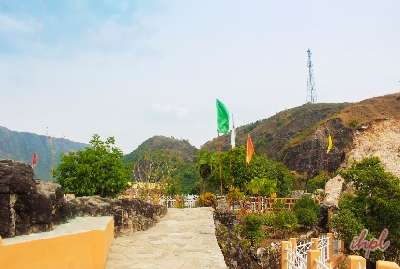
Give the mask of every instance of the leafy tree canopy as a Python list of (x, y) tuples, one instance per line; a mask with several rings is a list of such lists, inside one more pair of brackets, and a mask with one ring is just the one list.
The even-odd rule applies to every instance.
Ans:
[(223, 152), (211, 152), (204, 150), (200, 152), (197, 164), (200, 174), (204, 181), (205, 186), (202, 186), (212, 191), (218, 191), (222, 182), (223, 191), (227, 191), (228, 187), (232, 185), (239, 188), (243, 191), (246, 190), (247, 183), (256, 178), (267, 180), (269, 184), (275, 181), (277, 190), (279, 196), (288, 196), (292, 190), (293, 178), (286, 166), (281, 163), (267, 159), (260, 155), (255, 154), (249, 165), (246, 164), (245, 159), (245, 147), (237, 147), (234, 149)]
[(73, 193), (78, 196), (100, 195), (104, 197), (111, 196), (115, 196), (126, 188), (129, 180), (129, 171), (124, 164), (122, 159), (123, 155), (122, 151), (115, 146), (115, 140), (112, 136), (102, 141), (99, 135), (94, 135), (90, 142), (90, 146), (82, 150), (63, 155), (60, 164), (54, 172), (54, 176), (56, 180), (64, 189), (68, 193)]
[[(362, 228), (367, 228), (371, 237), (378, 238), (384, 228), (389, 229), (389, 235), (388, 239), (392, 242), (388, 250), (384, 254), (385, 258), (393, 260), (398, 262), (400, 258), (400, 225), (400, 182), (398, 178), (385, 170), (380, 160), (376, 157), (371, 157), (355, 163), (349, 168), (341, 172), (342, 177), (348, 182), (353, 184), (354, 194), (343, 194), (339, 203), (339, 209), (333, 220), (333, 226), (339, 233), (346, 242), (346, 246), (349, 246), (353, 237), (359, 234)], [(378, 259), (383, 257), (383, 253), (375, 252), (371, 259)]]

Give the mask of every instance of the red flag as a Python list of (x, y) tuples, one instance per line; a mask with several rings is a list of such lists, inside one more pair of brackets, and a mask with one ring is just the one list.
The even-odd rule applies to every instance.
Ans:
[(254, 153), (254, 148), (252, 140), (250, 136), (251, 135), (248, 135), (247, 142), (246, 158), (246, 162), (248, 165), (251, 161)]
[(37, 165), (39, 160), (38, 155), (34, 152), (32, 155), (32, 168), (35, 168)]

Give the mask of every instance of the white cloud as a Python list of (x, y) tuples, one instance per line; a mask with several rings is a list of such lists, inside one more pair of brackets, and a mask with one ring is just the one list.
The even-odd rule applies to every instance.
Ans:
[(189, 112), (187, 108), (179, 106), (175, 106), (170, 104), (162, 104), (156, 103), (151, 105), (151, 107), (154, 112), (165, 115), (166, 114), (172, 115), (180, 119), (186, 118), (188, 116)]
[(35, 20), (31, 19), (22, 20), (7, 15), (1, 14), (0, 15), (0, 32), (13, 33), (17, 33), (30, 34), (38, 32), (42, 29), (42, 24)]

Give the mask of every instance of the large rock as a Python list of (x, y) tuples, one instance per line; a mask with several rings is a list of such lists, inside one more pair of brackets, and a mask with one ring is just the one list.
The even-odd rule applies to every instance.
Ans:
[(45, 231), (51, 230), (54, 224), (64, 220), (62, 212), (64, 205), (63, 192), (59, 185), (52, 183), (46, 183), (38, 182), (33, 179), (33, 171), (30, 165), (19, 162), (8, 160), (0, 160), (0, 236), (5, 237), (12, 237), (17, 235), (28, 234), (32, 232)]
[(326, 207), (338, 207), (339, 200), (343, 189), (344, 179), (339, 175), (337, 175), (337, 176), (328, 180), (325, 186), (325, 197), (323, 203)]

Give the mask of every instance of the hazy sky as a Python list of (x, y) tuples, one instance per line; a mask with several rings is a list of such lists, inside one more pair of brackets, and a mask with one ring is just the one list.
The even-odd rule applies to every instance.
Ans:
[(115, 0), (24, 0), (18, 1), (0, 0), (0, 125), (19, 131), (28, 131), (45, 134), (47, 126), (50, 135), (86, 142), (95, 133), (105, 136), (115, 136), (119, 145), (127, 153), (150, 136), (157, 134), (186, 138), (197, 147), (216, 135), (215, 112), (215, 97), (221, 98), (235, 115), (238, 126), (272, 115), (280, 110), (303, 104), (306, 97), (306, 51), (309, 46), (313, 50), (318, 101), (325, 102), (353, 101), (394, 92), (400, 88), (400, 1), (396, 0), (276, 1), (192, 0), (145, 0), (137, 1)]

